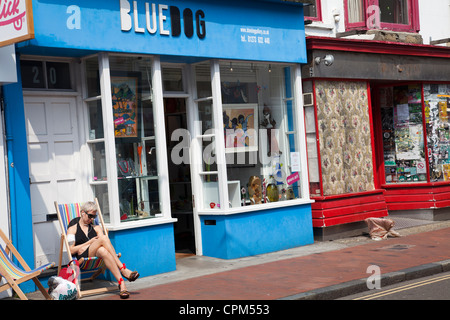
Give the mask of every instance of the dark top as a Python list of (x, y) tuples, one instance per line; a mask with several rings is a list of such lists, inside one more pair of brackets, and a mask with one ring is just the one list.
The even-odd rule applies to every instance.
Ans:
[[(81, 228), (79, 222), (80, 218), (78, 217), (71, 220), (68, 226), (68, 228), (76, 224), (78, 226), (77, 227), (75, 235), (75, 246), (80, 245), (85, 243), (91, 239), (97, 236), (97, 233), (92, 225), (90, 224), (88, 228), (88, 233), (87, 237), (86, 235)], [(78, 260), (82, 258), (87, 258), (88, 256), (88, 252), (89, 248), (87, 248), (84, 252), (80, 254), (76, 254), (75, 256)]]

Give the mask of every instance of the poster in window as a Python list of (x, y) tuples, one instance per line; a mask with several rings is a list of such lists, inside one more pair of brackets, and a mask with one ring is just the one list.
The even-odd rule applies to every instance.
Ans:
[(114, 130), (116, 138), (138, 138), (138, 99), (139, 77), (137, 74), (123, 73), (117, 73), (112, 73), (111, 78), (112, 103), (113, 107)]
[(257, 104), (230, 104), (226, 105), (223, 105), (223, 124), (225, 140), (225, 149), (226, 153), (256, 151), (258, 150), (258, 119)]

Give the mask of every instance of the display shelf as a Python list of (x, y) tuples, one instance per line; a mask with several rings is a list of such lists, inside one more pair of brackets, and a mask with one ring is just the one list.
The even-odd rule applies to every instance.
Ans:
[[(218, 188), (218, 182), (206, 182), (203, 184), (204, 198), (204, 203), (205, 207), (212, 206), (213, 203), (215, 208), (220, 208)], [(229, 204), (231, 208), (241, 207), (240, 188), (240, 180), (235, 180), (233, 181), (228, 181)]]

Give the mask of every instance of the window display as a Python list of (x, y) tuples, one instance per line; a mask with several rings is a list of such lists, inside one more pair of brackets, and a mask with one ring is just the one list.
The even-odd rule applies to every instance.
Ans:
[(450, 85), (446, 84), (423, 84), (425, 112), (425, 118), (427, 134), (428, 159), (430, 174), (430, 181), (450, 181), (450, 160), (449, 156), (450, 146), (448, 107), (450, 103)]
[(380, 95), (381, 119), (382, 128), (385, 174), (385, 179), (386, 183), (427, 182), (427, 177), (426, 160), (425, 155), (422, 110), (422, 94), (420, 85), (407, 85), (403, 86), (399, 86), (380, 88)]
[(297, 126), (292, 95), (291, 70), (290, 66), (250, 63), (220, 62), (224, 141), (227, 169), (229, 204), (230, 208), (289, 200), (301, 197), (300, 180), (299, 150), (296, 138)]

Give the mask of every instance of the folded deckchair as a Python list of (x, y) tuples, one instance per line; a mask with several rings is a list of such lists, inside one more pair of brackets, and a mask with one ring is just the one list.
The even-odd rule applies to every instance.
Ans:
[[(81, 217), (81, 213), (80, 209), (83, 203), (58, 204), (55, 200), (55, 205), (61, 230), (60, 250), (59, 254), (58, 275), (62, 266), (63, 250), (65, 246), (69, 262), (75, 259), (71, 254), (67, 237), (67, 232), (68, 226), (71, 220), (78, 217)], [(104, 293), (113, 290), (117, 290), (117, 287), (112, 288), (108, 287), (86, 290), (81, 290), (80, 281), (90, 280), (94, 279), (105, 271), (106, 267), (103, 260), (100, 258), (94, 257), (90, 257), (85, 259), (84, 258), (78, 261), (80, 270), (80, 274), (92, 273), (91, 277), (82, 279), (77, 275), (76, 282), (78, 293), (78, 298), (89, 295)], [(108, 235), (107, 228), (106, 230), (98, 201), (95, 197), (95, 202), (97, 206), (97, 217), (93, 224), (100, 225), (104, 234)]]
[[(8, 289), (12, 288), (23, 301), (28, 299), (18, 285), (29, 280), (32, 280), (43, 294), (45, 298), (50, 300), (51, 298), (37, 277), (44, 271), (54, 266), (56, 263), (49, 263), (33, 270), (29, 267), (25, 261), (2, 230), (0, 230), (0, 236), (5, 244), (5, 248), (0, 244), (0, 279), (5, 277), (6, 283), (0, 286), (0, 292), (4, 291)], [(10, 257), (10, 252), (14, 256), (22, 267), (17, 266)]]

